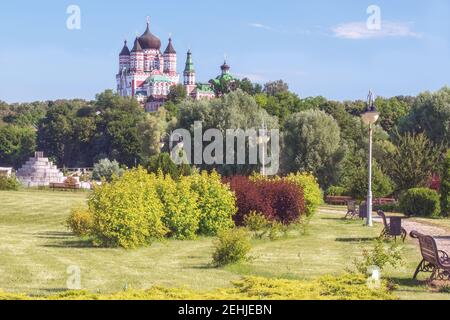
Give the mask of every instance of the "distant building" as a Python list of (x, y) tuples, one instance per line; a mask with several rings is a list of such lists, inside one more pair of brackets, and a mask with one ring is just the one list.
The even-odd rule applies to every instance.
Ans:
[[(171, 87), (180, 83), (180, 75), (177, 71), (177, 53), (174, 47), (172, 39), (169, 38), (167, 47), (162, 54), (161, 49), (161, 43), (160, 39), (151, 33), (149, 21), (147, 27), (144, 33), (140, 37), (136, 37), (131, 51), (129, 50), (126, 40), (122, 50), (119, 55), (119, 71), (116, 77), (117, 83), (117, 92), (122, 96), (128, 96), (135, 97), (144, 107), (146, 111), (151, 112), (157, 111), (166, 101)], [(196, 82), (196, 73), (190, 49), (187, 53), (185, 68), (183, 74), (183, 84), (189, 96), (196, 100), (207, 99), (213, 99), (217, 94), (214, 90), (212, 83), (200, 83)], [(217, 78), (232, 77), (229, 73), (230, 68), (225, 62), (222, 68), (222, 75)]]

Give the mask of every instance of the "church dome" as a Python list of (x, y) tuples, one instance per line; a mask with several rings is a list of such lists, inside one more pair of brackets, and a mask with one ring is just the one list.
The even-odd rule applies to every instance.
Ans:
[(154, 35), (150, 32), (149, 22), (147, 22), (147, 28), (143, 35), (139, 38), (139, 42), (143, 50), (148, 49), (160, 50), (161, 46), (161, 42), (159, 38)]
[(120, 54), (120, 56), (130, 56), (130, 51), (127, 45), (127, 41), (125, 39), (124, 44), (124, 46)]

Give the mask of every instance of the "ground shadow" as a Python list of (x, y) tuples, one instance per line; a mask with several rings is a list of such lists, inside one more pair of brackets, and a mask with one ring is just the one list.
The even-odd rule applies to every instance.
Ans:
[(43, 245), (43, 247), (54, 248), (80, 248), (78, 249), (87, 248), (98, 248), (93, 246), (91, 241), (89, 240), (83, 240), (77, 239), (79, 240), (72, 240), (62, 241), (58, 243), (49, 244)]
[(340, 242), (369, 242), (373, 241), (377, 239), (376, 237), (368, 238), (370, 237), (358, 237), (354, 238), (336, 238), (335, 241)]
[(34, 234), (37, 238), (46, 239), (65, 239), (74, 237), (74, 234), (69, 232), (52, 232), (48, 231), (50, 232), (42, 232)]

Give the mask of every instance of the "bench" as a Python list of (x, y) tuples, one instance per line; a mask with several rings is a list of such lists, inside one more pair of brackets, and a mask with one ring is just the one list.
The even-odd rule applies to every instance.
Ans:
[(422, 260), (417, 268), (413, 277), (413, 280), (416, 280), (419, 273), (422, 272), (432, 272), (428, 282), (435, 280), (450, 280), (450, 260), (448, 254), (442, 250), (438, 250), (436, 242), (433, 237), (424, 235), (416, 231), (412, 231), (410, 234), (411, 237), (419, 240), (420, 248), (422, 256)]
[[(396, 241), (397, 236), (392, 234), (394, 233), (392, 232), (391, 231), (391, 225), (392, 224), (388, 223), (387, 218), (384, 212), (382, 211), (378, 211), (377, 213), (382, 219), (383, 224), (384, 228), (380, 236), (380, 238), (390, 238), (394, 237)], [(404, 242), (407, 236), (407, 232), (402, 226), (401, 231), (401, 238), (403, 242)]]
[(356, 204), (356, 201), (352, 200), (347, 202), (347, 213), (345, 217), (346, 220), (349, 216), (352, 220), (355, 216), (356, 218), (359, 214), (358, 208)]
[(376, 206), (394, 204), (398, 203), (397, 202), (397, 200), (393, 198), (377, 198), (373, 200), (373, 205)]
[(325, 198), (327, 204), (338, 205), (347, 205), (348, 202), (354, 200), (350, 197), (346, 196), (327, 196), (326, 199)]
[(80, 186), (76, 184), (57, 183), (50, 183), (50, 187), (53, 191), (58, 190), (64, 190), (62, 191), (72, 190), (74, 191), (80, 189)]

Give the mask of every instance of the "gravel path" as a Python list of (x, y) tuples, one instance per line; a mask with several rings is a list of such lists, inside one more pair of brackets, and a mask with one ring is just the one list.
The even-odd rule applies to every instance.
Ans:
[[(438, 245), (438, 249), (443, 250), (450, 253), (450, 232), (443, 228), (409, 220), (405, 218), (402, 222), (402, 226), (405, 228), (408, 233), (408, 238), (410, 232), (414, 230), (426, 235), (430, 235), (434, 237)], [(321, 207), (320, 211), (325, 213), (342, 214), (340, 215), (346, 214), (342, 211), (329, 209), (322, 209)], [(374, 222), (382, 223), (381, 218), (374, 216)]]

